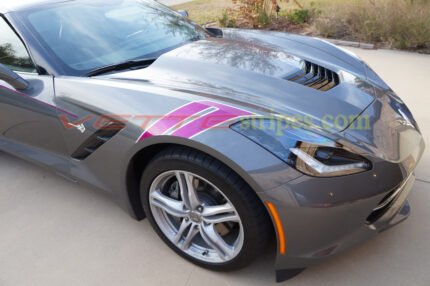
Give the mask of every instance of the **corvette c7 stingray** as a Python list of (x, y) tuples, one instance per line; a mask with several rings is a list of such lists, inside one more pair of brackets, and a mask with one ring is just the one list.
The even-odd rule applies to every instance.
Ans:
[(405, 219), (409, 213), (407, 198), (414, 182), (414, 171), (424, 149), (424, 143), (417, 124), (407, 106), (369, 67), (353, 54), (318, 39), (277, 32), (227, 29), (205, 29), (155, 1), (115, 0), (50, 0), (3, 1), (0, 5), (0, 149), (49, 168), (74, 181), (84, 183), (110, 193), (124, 210), (137, 220), (147, 217), (160, 238), (179, 255), (200, 266), (215, 270), (233, 270), (245, 266), (263, 252), (272, 237), (277, 243), (276, 271), (279, 281), (293, 276), (313, 264), (327, 259), (360, 242), (372, 237)]

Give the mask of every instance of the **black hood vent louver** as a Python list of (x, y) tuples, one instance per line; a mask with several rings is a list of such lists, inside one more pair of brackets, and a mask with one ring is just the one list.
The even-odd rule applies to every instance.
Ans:
[(319, 90), (324, 92), (329, 90), (335, 87), (340, 84), (340, 79), (338, 74), (328, 69), (310, 62), (307, 61), (306, 60), (302, 70), (286, 78), (285, 79), (307, 86), (311, 88)]

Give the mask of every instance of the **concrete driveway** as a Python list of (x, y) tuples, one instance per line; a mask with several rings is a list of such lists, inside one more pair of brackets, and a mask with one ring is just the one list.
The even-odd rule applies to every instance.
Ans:
[[(177, 256), (158, 239), (147, 221), (137, 222), (131, 219), (104, 194), (71, 183), (50, 173), (0, 152), (0, 286), (96, 285), (111, 286), (124, 285), (198, 285), (213, 286), (232, 285), (275, 285), (272, 268), (273, 256), (268, 254), (248, 268), (238, 272), (225, 274), (210, 272), (196, 267)], [(281, 285), (316, 285), (320, 286), (351, 285), (430, 286), (430, 243), (430, 145), (417, 172), (419, 179), (410, 198), (413, 209), (410, 219), (397, 227), (382, 234), (377, 238), (325, 263), (309, 269), (294, 279)], [(430, 135), (430, 56), (391, 51), (375, 51), (353, 50), (371, 64), (404, 99), (413, 111), (427, 139)]]

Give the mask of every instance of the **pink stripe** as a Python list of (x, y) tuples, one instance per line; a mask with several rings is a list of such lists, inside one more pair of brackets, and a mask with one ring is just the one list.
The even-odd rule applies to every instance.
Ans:
[(196, 120), (186, 125), (173, 133), (172, 135), (181, 137), (190, 138), (202, 132), (212, 128), (235, 118), (248, 115), (253, 115), (250, 112), (239, 109), (225, 105), (220, 104), (212, 102), (210, 102), (211, 106), (219, 108), (220, 109), (207, 115), (203, 116)]
[[(171, 135), (186, 138), (191, 138), (203, 132), (236, 118), (243, 116), (251, 115), (255, 114), (245, 110), (222, 104), (210, 101), (202, 101), (200, 102), (192, 102), (177, 109), (169, 113), (155, 123), (138, 138), (137, 143), (149, 137), (160, 135), (165, 135), (167, 131), (174, 127), (178, 128)], [(193, 118), (196, 114), (210, 108), (216, 108), (216, 110), (206, 114)], [(186, 119), (190, 119), (189, 122), (181, 126), (180, 123)]]
[(177, 125), (186, 119), (206, 109), (211, 106), (198, 102), (192, 102), (179, 108), (166, 115), (158, 121), (142, 134), (138, 141), (141, 141), (147, 138), (158, 135), (162, 135), (171, 128)]

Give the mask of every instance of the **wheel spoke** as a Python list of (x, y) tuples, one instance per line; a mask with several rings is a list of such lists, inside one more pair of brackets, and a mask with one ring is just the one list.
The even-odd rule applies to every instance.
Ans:
[(235, 211), (234, 207), (229, 203), (227, 203), (223, 205), (211, 206), (206, 206), (203, 211), (202, 214), (203, 217), (208, 217), (217, 215), (221, 214), (230, 213)]
[(197, 225), (192, 225), (181, 247), (184, 251), (185, 250), (189, 249), (190, 246), (192, 241), (197, 234), (199, 233), (199, 229)]
[(152, 182), (149, 193), (150, 210), (158, 226), (167, 239), (181, 251), (200, 261), (212, 263), (224, 263), (233, 259), (240, 253), (244, 244), (244, 228), (238, 212), (228, 197), (212, 183), (200, 175), (194, 174), (184, 170), (177, 169), (167, 171), (157, 176)]
[(233, 214), (216, 215), (216, 216), (207, 217), (203, 219), (206, 223), (213, 224), (215, 224), (227, 222), (236, 222), (236, 223), (240, 222), (240, 220), (239, 216), (233, 213)]
[(239, 217), (236, 213), (234, 207), (229, 203), (225, 203), (227, 204), (216, 206), (209, 206), (205, 207), (203, 212), (202, 214), (203, 220), (207, 223), (212, 224), (216, 223), (229, 222), (229, 221), (234, 222), (240, 222), (240, 218)]
[(201, 225), (200, 230), (201, 235), (203, 239), (212, 249), (216, 251), (220, 258), (225, 261), (232, 257), (233, 253), (234, 250), (225, 242), (221, 236), (217, 233), (213, 224), (208, 224), (210, 225)]
[(201, 205), (200, 201), (198, 198), (197, 192), (194, 185), (194, 178), (191, 174), (184, 172), (176, 172), (176, 177), (179, 183), (182, 198), (186, 207), (190, 210), (194, 210), (195, 209), (199, 206)]
[(191, 222), (189, 220), (185, 219), (183, 219), (179, 229), (178, 230), (173, 240), (174, 243), (177, 244), (179, 243), (185, 231), (191, 224)]
[(159, 191), (155, 191), (151, 193), (150, 197), (152, 205), (153, 205), (163, 210), (167, 213), (173, 216), (178, 217), (184, 217), (187, 215), (187, 211), (184, 210), (184, 206), (183, 202), (172, 199), (164, 195), (160, 192)]

